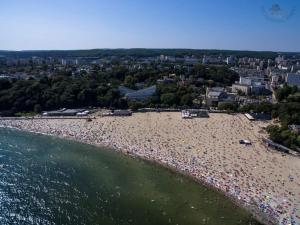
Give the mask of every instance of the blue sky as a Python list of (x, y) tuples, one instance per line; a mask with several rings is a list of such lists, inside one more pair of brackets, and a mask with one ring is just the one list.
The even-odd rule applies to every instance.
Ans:
[[(0, 49), (11, 50), (75, 49), (108, 48), (178, 48), (211, 49), (262, 50), (285, 51), (300, 51), (300, 0), (294, 0), (153, 0), (0, 0)], [(274, 18), (270, 10), (277, 2), (283, 11), (279, 12), (283, 19)]]

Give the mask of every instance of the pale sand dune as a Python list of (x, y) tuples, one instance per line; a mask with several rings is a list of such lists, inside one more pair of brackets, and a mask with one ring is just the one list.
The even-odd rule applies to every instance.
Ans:
[[(280, 224), (295, 224), (300, 224), (300, 159), (289, 155), (284, 156), (276, 151), (268, 150), (261, 142), (261, 137), (266, 137), (266, 133), (261, 129), (268, 124), (261, 122), (250, 122), (242, 115), (210, 114), (210, 118), (202, 118), (190, 120), (182, 120), (180, 113), (139, 113), (129, 117), (99, 117), (91, 122), (83, 120), (42, 120), (0, 121), (0, 124), (36, 132), (40, 132), (70, 138), (92, 144), (110, 146), (126, 152), (159, 162), (186, 172), (199, 180), (204, 181), (214, 186), (246, 204), (251, 204), (255, 203), (261, 206), (265, 212), (280, 221)], [(239, 139), (247, 139), (252, 142), (252, 146), (239, 145)]]

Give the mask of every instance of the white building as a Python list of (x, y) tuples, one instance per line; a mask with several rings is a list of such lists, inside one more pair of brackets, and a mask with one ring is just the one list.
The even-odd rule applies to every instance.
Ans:
[(263, 78), (259, 77), (244, 77), (240, 76), (240, 79), (238, 83), (232, 85), (232, 91), (235, 93), (239, 91), (241, 91), (247, 95), (251, 93), (254, 94), (258, 94), (265, 90), (265, 83)]
[(228, 58), (227, 56), (226, 63), (229, 65), (235, 63), (236, 60), (234, 56), (229, 56)]
[(284, 56), (280, 56), (279, 54), (279, 56), (275, 58), (275, 62), (278, 64), (280, 64), (285, 61), (285, 60)]
[(198, 58), (194, 57), (190, 57), (188, 56), (183, 59), (185, 59), (185, 63), (192, 64), (197, 64), (199, 62)]
[(64, 66), (68, 65), (67, 64), (67, 60), (65, 59), (61, 59), (61, 64)]

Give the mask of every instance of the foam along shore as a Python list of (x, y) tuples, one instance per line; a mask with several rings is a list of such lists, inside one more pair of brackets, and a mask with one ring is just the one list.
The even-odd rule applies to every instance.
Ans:
[[(254, 208), (257, 215), (264, 215), (275, 224), (300, 224), (300, 158), (280, 153), (269, 149), (263, 145), (262, 139), (268, 137), (263, 128), (269, 123), (256, 121), (249, 121), (244, 115), (210, 114), (210, 118), (199, 118), (191, 120), (183, 120), (179, 112), (166, 112), (164, 113), (137, 113), (130, 117), (97, 117), (91, 121), (66, 119), (0, 120), (0, 126), (11, 127), (29, 131), (43, 133), (71, 139), (95, 145), (109, 146), (123, 152), (137, 156), (160, 163), (185, 173), (222, 191), (242, 204), (247, 208)], [(251, 141), (252, 145), (243, 145), (238, 142), (244, 139)], [(264, 222), (271, 223), (269, 220)]]

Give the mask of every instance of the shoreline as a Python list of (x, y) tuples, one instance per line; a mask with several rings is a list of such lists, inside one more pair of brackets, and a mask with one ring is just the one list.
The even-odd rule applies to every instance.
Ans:
[[(220, 178), (218, 181), (218, 176), (214, 174), (214, 170), (211, 170), (208, 166), (208, 175), (201, 171), (201, 167), (194, 169), (194, 161), (192, 165), (190, 161), (177, 162), (172, 158), (173, 156), (171, 151), (171, 160), (166, 156), (164, 159), (164, 155), (160, 156), (157, 151), (155, 154), (155, 149), (148, 152), (141, 150), (138, 146), (128, 145), (119, 143), (109, 136), (112, 133), (108, 132), (109, 139), (104, 138), (101, 142), (95, 142), (96, 139), (91, 139), (78, 138), (71, 133), (62, 132), (58, 127), (58, 123), (54, 125), (50, 122), (46, 125), (50, 127), (48, 132), (46, 132), (41, 128), (35, 126), (36, 121), (28, 120), (23, 124), (17, 124), (21, 121), (8, 121), (8, 125), (11, 122), (11, 126), (5, 125), (1, 127), (11, 128), (34, 133), (51, 136), (78, 142), (91, 145), (98, 147), (103, 147), (111, 149), (118, 153), (127, 155), (134, 158), (138, 158), (152, 163), (157, 164), (169, 169), (175, 173), (179, 173), (189, 177), (199, 183), (215, 190), (229, 198), (236, 205), (243, 208), (250, 213), (259, 221), (265, 224), (289, 224), (284, 222), (287, 220), (280, 221), (272, 215), (273, 212), (271, 208), (266, 211), (261, 210), (260, 205), (260, 199), (252, 199), (251, 194), (245, 196), (248, 198), (243, 198), (243, 193), (241, 189), (235, 185), (232, 190), (231, 184), (224, 186), (224, 181)], [(109, 125), (116, 121), (122, 124), (127, 118), (107, 118)], [(91, 131), (82, 127), (82, 124), (78, 125), (77, 122), (72, 122), (85, 132), (82, 137), (91, 136), (93, 134), (85, 131)], [(105, 128), (101, 127), (102, 131), (106, 134)], [(115, 127), (113, 127), (112, 132), (116, 132)], [(161, 150), (159, 151), (166, 151), (169, 153), (167, 149)], [(145, 135), (147, 139), (150, 136)], [(90, 124), (86, 124), (83, 126), (87, 126)], [(130, 135), (129, 137), (134, 140)], [(104, 120), (102, 117), (100, 120)], [(81, 132), (77, 130), (75, 132)], [(174, 158), (176, 158), (175, 154)]]
[(200, 185), (204, 186), (217, 192), (229, 199), (232, 203), (238, 207), (242, 208), (246, 211), (257, 220), (261, 223), (265, 225), (276, 225), (276, 223), (267, 218), (267, 216), (257, 210), (257, 206), (253, 205), (247, 205), (242, 201), (223, 191), (211, 184), (206, 182), (204, 179), (199, 179), (190, 174), (185, 171), (182, 171), (162, 162), (151, 159), (146, 158), (142, 156), (129, 153), (125, 150), (123, 150), (110, 146), (89, 143), (74, 139), (71, 137), (64, 137), (46, 133), (27, 130), (24, 130), (19, 128), (11, 127), (7, 126), (7, 127), (0, 126), (0, 128), (15, 130), (23, 132), (31, 133), (36, 135), (40, 135), (52, 137), (64, 140), (83, 144), (93, 146), (97, 148), (105, 148), (118, 154), (121, 154), (131, 158), (141, 160), (150, 163), (154, 165), (163, 167), (168, 170), (175, 174), (178, 174), (187, 177)]

